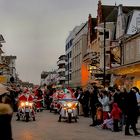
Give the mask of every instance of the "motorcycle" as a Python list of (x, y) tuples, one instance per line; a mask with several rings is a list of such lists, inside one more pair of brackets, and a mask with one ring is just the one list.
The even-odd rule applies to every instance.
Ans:
[(58, 98), (57, 100), (53, 100), (53, 101), (50, 105), (50, 112), (55, 111), (53, 112), (58, 113), (60, 108), (60, 104)]
[(32, 118), (34, 122), (35, 120), (35, 114), (34, 107), (32, 106), (34, 106), (33, 102), (29, 102), (27, 101), (25, 102), (20, 102), (17, 114), (17, 120), (20, 120), (21, 118), (27, 122), (28, 122), (30, 118)]
[(78, 102), (76, 99), (63, 99), (59, 102), (61, 102), (61, 107), (60, 111), (59, 120), (58, 120), (60, 123), (62, 118), (67, 120), (67, 122), (71, 123), (73, 118), (75, 121), (76, 122), (77, 122), (78, 114), (77, 108)]

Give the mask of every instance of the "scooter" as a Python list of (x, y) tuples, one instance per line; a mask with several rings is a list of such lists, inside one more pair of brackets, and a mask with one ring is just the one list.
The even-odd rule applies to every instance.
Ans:
[(20, 102), (18, 109), (17, 116), (17, 120), (20, 120), (21, 119), (26, 121), (27, 123), (31, 117), (33, 120), (34, 122), (35, 120), (35, 112), (33, 108), (33, 102), (29, 102), (27, 101), (25, 102)]
[(77, 108), (78, 102), (77, 100), (71, 99), (64, 99), (59, 102), (61, 102), (61, 106), (60, 111), (59, 120), (58, 120), (60, 123), (62, 118), (66, 120), (67, 120), (67, 122), (71, 123), (73, 118), (75, 121), (76, 122), (77, 122), (78, 114)]

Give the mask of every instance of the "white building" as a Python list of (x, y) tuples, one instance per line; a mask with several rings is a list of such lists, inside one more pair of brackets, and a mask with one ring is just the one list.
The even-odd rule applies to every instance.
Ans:
[(70, 84), (71, 86), (72, 74), (72, 55), (73, 41), (75, 37), (78, 30), (79, 30), (80, 26), (76, 26), (69, 34), (66, 40), (65, 52), (66, 56), (66, 68), (65, 75), (66, 79), (65, 84), (69, 86)]
[(62, 85), (66, 84), (65, 83), (66, 77), (65, 77), (66, 63), (66, 55), (62, 55), (58, 58), (60, 59), (57, 61), (58, 70), (57, 71), (58, 75), (57, 80), (57, 84)]
[(44, 84), (48, 85), (52, 85), (57, 83), (58, 74), (56, 70), (51, 70), (53, 71), (45, 72), (43, 71), (41, 75), (41, 85), (45, 85)]

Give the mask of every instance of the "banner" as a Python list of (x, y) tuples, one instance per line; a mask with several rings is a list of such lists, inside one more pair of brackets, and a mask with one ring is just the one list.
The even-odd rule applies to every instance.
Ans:
[(110, 59), (111, 67), (115, 67), (120, 66), (121, 62), (121, 52), (120, 47), (117, 46), (115, 47), (110, 48)]

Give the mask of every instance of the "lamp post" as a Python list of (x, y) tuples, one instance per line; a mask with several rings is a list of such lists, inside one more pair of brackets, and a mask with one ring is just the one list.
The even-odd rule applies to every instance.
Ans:
[(69, 86), (69, 72), (70, 74), (69, 69), (70, 71), (69, 66), (69, 52), (66, 57), (67, 65), (68, 76), (67, 76), (68, 88)]

